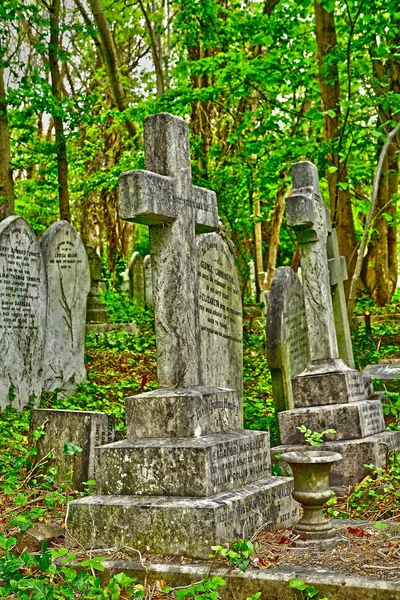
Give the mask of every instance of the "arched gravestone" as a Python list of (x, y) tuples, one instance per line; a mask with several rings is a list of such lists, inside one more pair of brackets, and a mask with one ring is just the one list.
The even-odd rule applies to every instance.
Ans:
[(42, 367), (46, 309), (46, 283), (43, 259), (38, 240), (29, 226), (21, 217), (11, 216), (0, 222), (0, 336), (1, 340), (0, 351), (0, 409), (5, 408), (9, 403), (20, 411), (27, 405), (31, 397), (40, 395), (42, 390), (43, 376)]
[(46, 335), (44, 357), (44, 388), (49, 391), (59, 388), (66, 389), (73, 389), (76, 384), (86, 379), (86, 371), (84, 363), (84, 350), (87, 298), (90, 288), (90, 271), (86, 251), (80, 237), (74, 228), (67, 221), (60, 221), (53, 224), (45, 233), (41, 239), (41, 245), (46, 266), (48, 290)]
[(271, 372), (274, 401), (275, 407), (277, 412), (294, 408), (291, 378), (300, 373), (306, 368), (309, 358), (309, 347), (303, 290), (299, 279), (290, 267), (279, 267), (275, 274), (268, 297), (267, 324), (267, 355), (268, 365)]
[(152, 272), (151, 255), (146, 255), (143, 261), (144, 277), (145, 301), (146, 307), (154, 307), (153, 296), (153, 289)]
[(144, 274), (143, 259), (139, 252), (134, 252), (131, 257), (128, 266), (130, 282), (130, 294), (131, 298), (135, 300), (138, 306), (143, 306), (145, 297), (145, 287)]
[(199, 235), (196, 240), (198, 260), (198, 298), (200, 341), (200, 377), (202, 385), (235, 389), (241, 399), (243, 390), (242, 371), (243, 358), (242, 335), (242, 308), (240, 288), (233, 254), (228, 244), (216, 233)]

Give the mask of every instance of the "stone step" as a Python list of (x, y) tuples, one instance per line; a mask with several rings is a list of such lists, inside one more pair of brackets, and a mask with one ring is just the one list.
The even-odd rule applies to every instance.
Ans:
[(362, 438), (384, 431), (385, 427), (381, 400), (369, 400), (345, 404), (338, 404), (300, 408), (278, 413), (280, 439), (282, 444), (304, 444), (304, 436), (297, 428), (304, 425), (313, 431), (321, 432), (327, 429), (334, 429), (337, 433), (326, 436), (325, 440), (336, 440)]
[(242, 407), (236, 391), (222, 388), (196, 387), (194, 388), (171, 388), (159, 389), (125, 398), (127, 433), (127, 439), (146, 438), (197, 437), (243, 428)]
[(67, 543), (73, 547), (77, 543), (88, 549), (132, 547), (141, 552), (207, 558), (213, 545), (220, 545), (238, 538), (248, 539), (261, 527), (268, 531), (291, 526), (298, 516), (298, 506), (291, 497), (293, 479), (284, 477), (267, 477), (239, 489), (218, 494), (208, 498), (138, 497), (114, 495), (110, 496), (99, 495), (87, 497), (71, 502), (68, 508), (66, 529), (69, 537)]
[(162, 495), (179, 496), (204, 497), (236, 488), (271, 474), (269, 432), (240, 430), (194, 438), (168, 438), (125, 440), (96, 448), (97, 493), (102, 494), (141, 495), (158, 496)]
[[(370, 471), (366, 466), (372, 464), (377, 467), (382, 468), (386, 466), (387, 458), (387, 453), (392, 450), (400, 451), (400, 431), (385, 431), (378, 434), (360, 439), (333, 441), (323, 443), (319, 449), (328, 451), (337, 452), (343, 456), (343, 460), (332, 465), (331, 476), (331, 484), (335, 491), (339, 493), (347, 493), (349, 489), (368, 475)], [(300, 448), (299, 446), (290, 444), (278, 446), (271, 449), (271, 454), (273, 463), (278, 462), (276, 455), (297, 450)], [(290, 473), (290, 468), (286, 465), (284, 470)], [(306, 446), (301, 446), (303, 450)]]

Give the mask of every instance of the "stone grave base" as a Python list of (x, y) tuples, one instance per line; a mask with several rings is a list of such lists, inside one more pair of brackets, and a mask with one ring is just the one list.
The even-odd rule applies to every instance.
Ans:
[(89, 293), (87, 301), (87, 305), (86, 320), (87, 323), (106, 323), (108, 320), (108, 315), (105, 303), (100, 300), (97, 294)]
[(381, 400), (366, 400), (365, 401), (340, 404), (336, 404), (299, 408), (281, 412), (278, 415), (280, 437), (282, 444), (303, 444), (304, 436), (297, 428), (304, 425), (313, 431), (320, 432), (329, 429), (334, 429), (337, 433), (327, 435), (326, 440), (347, 440), (357, 438), (362, 438), (384, 432), (385, 426)]
[[(391, 450), (400, 451), (400, 431), (385, 431), (378, 434), (360, 439), (343, 440), (324, 442), (319, 449), (335, 452), (339, 452), (343, 457), (343, 461), (333, 464), (331, 472), (331, 481), (332, 487), (337, 493), (346, 492), (357, 483), (361, 481), (370, 471), (365, 465), (372, 464), (378, 467), (383, 467), (386, 465), (387, 455)], [(278, 463), (276, 456), (284, 452), (294, 451), (299, 449), (299, 445), (281, 445), (271, 449), (272, 463)], [(290, 473), (290, 467), (286, 465), (286, 470)]]
[(250, 539), (259, 528), (270, 530), (290, 527), (298, 518), (298, 505), (293, 500), (291, 495), (293, 480), (285, 477), (273, 477), (269, 476), (234, 491), (220, 493), (207, 498), (159, 497), (146, 497), (96, 495), (73, 501), (69, 505), (67, 519), (68, 543), (73, 546), (77, 542), (86, 549), (118, 548), (128, 546), (140, 551), (166, 555), (174, 554), (196, 558), (207, 558), (213, 545), (220, 545), (239, 538)]

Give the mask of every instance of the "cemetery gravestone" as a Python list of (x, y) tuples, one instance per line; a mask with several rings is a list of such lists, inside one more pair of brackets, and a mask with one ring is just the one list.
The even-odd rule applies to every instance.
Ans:
[(87, 297), (90, 289), (90, 274), (89, 265), (85, 248), (78, 234), (72, 226), (66, 221), (59, 221), (50, 226), (41, 239), (41, 245), (47, 273), (47, 323), (43, 364), (44, 376), (44, 389), (51, 391), (59, 388), (72, 390), (76, 384), (86, 379), (86, 371), (84, 363), (84, 352)]
[(256, 278), (255, 265), (253, 259), (248, 262), (249, 273), (249, 277), (247, 285), (248, 289), (248, 293), (250, 298), (252, 302), (255, 301), (256, 297)]
[(89, 263), (91, 285), (87, 301), (87, 306), (86, 321), (89, 323), (106, 323), (108, 319), (107, 310), (104, 302), (99, 297), (99, 284), (103, 281), (102, 272), (102, 262), (94, 247), (86, 246), (86, 251)]
[(46, 320), (46, 277), (43, 259), (39, 244), (33, 231), (21, 217), (11, 216), (0, 222), (0, 326), (1, 338), (0, 361), (0, 410), (10, 404), (18, 410), (22, 410), (32, 398), (40, 396), (43, 382), (43, 349)]
[[(56, 467), (58, 472), (57, 476), (59, 481), (65, 481), (67, 474), (71, 473), (70, 478), (72, 489), (77, 490), (83, 490), (82, 482), (96, 479), (95, 462), (95, 447), (113, 441), (114, 433), (112, 419), (103, 413), (87, 411), (71, 410), (35, 409), (31, 411), (30, 424), (31, 432), (43, 425), (45, 434), (39, 438), (37, 443), (38, 453), (35, 458), (38, 462), (51, 451), (53, 458), (53, 463)], [(83, 450), (70, 455), (64, 453), (66, 443), (71, 443)]]
[(153, 296), (153, 287), (152, 274), (151, 255), (146, 255), (143, 262), (144, 274), (145, 296), (145, 303), (147, 307), (154, 307)]
[(292, 378), (300, 373), (305, 369), (309, 359), (309, 348), (303, 289), (299, 279), (290, 267), (279, 267), (275, 274), (268, 297), (267, 324), (267, 356), (268, 364), (271, 374), (275, 409), (277, 413), (294, 408), (292, 385)]
[(200, 333), (200, 377), (202, 385), (223, 387), (235, 389), (242, 398), (243, 360), (242, 337), (242, 308), (240, 288), (233, 254), (229, 245), (217, 233), (198, 235), (197, 242), (199, 283), (198, 288), (199, 321)]
[[(127, 440), (97, 448), (98, 495), (70, 502), (67, 526), (72, 538), (87, 548), (127, 545), (155, 553), (207, 557), (211, 546), (239, 537), (249, 538), (260, 526), (270, 529), (288, 526), (298, 514), (291, 497), (291, 479), (272, 477), (269, 460), (269, 436), (267, 432), (242, 431), (242, 406), (236, 390), (221, 387), (216, 383), (226, 374), (217, 370), (206, 373), (212, 387), (202, 386), (203, 358), (210, 359), (216, 367), (222, 356), (215, 340), (224, 340), (222, 332), (235, 330), (235, 319), (224, 327), (225, 318), (218, 316), (218, 335), (202, 349), (199, 311), (199, 289), (198, 261), (202, 260), (213, 269), (214, 292), (208, 291), (209, 298), (222, 298), (222, 290), (226, 293), (229, 280), (231, 297), (222, 299), (233, 306), (236, 298), (229, 271), (232, 260), (212, 234), (207, 242), (201, 238), (196, 249), (195, 231), (218, 229), (218, 219), (215, 193), (192, 186), (187, 125), (184, 120), (163, 113), (145, 120), (145, 144), (146, 166), (153, 170), (125, 173), (120, 177), (121, 211), (123, 218), (150, 225), (150, 245), (152, 258), (156, 330), (160, 389), (126, 399)], [(204, 305), (216, 307), (216, 303), (201, 299)], [(217, 281), (221, 284), (221, 297), (217, 293)], [(210, 350), (215, 351), (215, 357), (207, 356)], [(212, 272), (203, 266), (202, 274)]]
[(135, 301), (138, 306), (143, 307), (145, 298), (145, 287), (144, 276), (143, 259), (139, 252), (134, 252), (128, 264), (129, 275), (130, 281), (130, 294), (131, 298)]
[[(340, 452), (345, 457), (339, 468), (335, 466), (332, 472), (333, 485), (342, 489), (361, 480), (366, 474), (365, 464), (372, 458), (383, 458), (378, 446), (383, 443), (395, 448), (400, 447), (400, 432), (386, 432), (381, 401), (373, 393), (369, 380), (360, 372), (350, 368), (343, 360), (339, 359), (330, 289), (330, 281), (326, 244), (329, 227), (319, 188), (316, 167), (307, 161), (293, 165), (293, 196), (287, 199), (287, 223), (294, 229), (299, 244), (310, 358), (306, 368), (291, 378), (294, 409), (283, 411), (278, 414), (280, 438), (284, 445), (273, 449), (273, 454), (294, 449), (293, 444), (304, 444), (304, 436), (297, 428), (303, 424), (313, 431), (320, 432), (331, 428), (337, 432), (327, 435), (324, 449)], [(333, 259), (338, 262), (338, 250), (332, 248)], [(333, 279), (339, 282), (343, 275), (336, 273)]]

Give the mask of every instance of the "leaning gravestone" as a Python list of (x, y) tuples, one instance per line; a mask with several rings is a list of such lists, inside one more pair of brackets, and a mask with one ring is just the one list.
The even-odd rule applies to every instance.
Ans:
[(86, 371), (84, 363), (84, 351), (87, 297), (90, 289), (90, 276), (89, 265), (85, 248), (76, 230), (67, 221), (60, 221), (53, 224), (45, 233), (41, 239), (41, 246), (46, 267), (48, 296), (47, 301), (47, 323), (43, 366), (44, 372), (44, 390), (52, 391), (58, 388), (72, 390), (78, 382), (86, 380)]
[(102, 262), (100, 257), (97, 253), (95, 248), (90, 246), (85, 246), (89, 263), (91, 284), (90, 291), (87, 300), (87, 306), (86, 319), (87, 323), (106, 323), (108, 319), (107, 309), (105, 303), (100, 299), (99, 295), (100, 291), (99, 287), (103, 280), (102, 273)]
[(327, 435), (324, 449), (340, 452), (343, 456), (343, 462), (332, 471), (332, 482), (335, 487), (344, 488), (361, 480), (366, 474), (365, 464), (382, 459), (381, 445), (400, 448), (400, 432), (386, 432), (381, 401), (373, 392), (370, 382), (362, 373), (349, 367), (339, 356), (331, 294), (331, 284), (326, 242), (329, 229), (326, 213), (319, 187), (317, 169), (311, 162), (301, 162), (293, 165), (293, 195), (286, 200), (287, 224), (294, 229), (300, 249), (302, 276), (309, 346), (309, 360), (305, 369), (291, 378), (294, 409), (279, 412), (278, 417), (281, 443), (286, 444), (273, 449), (274, 454), (293, 449), (292, 444), (304, 444), (304, 436), (298, 429), (301, 425), (318, 432), (333, 428), (335, 433)]
[(145, 296), (145, 285), (144, 276), (143, 259), (139, 252), (134, 252), (131, 257), (128, 266), (130, 282), (130, 296), (136, 303), (140, 307), (144, 306)]
[[(218, 335), (206, 344), (207, 352), (203, 354), (199, 312), (199, 300), (198, 261), (203, 256), (196, 247), (195, 230), (200, 233), (219, 229), (215, 193), (192, 185), (187, 124), (182, 120), (166, 113), (146, 118), (144, 131), (146, 166), (149, 170), (124, 173), (120, 178), (121, 218), (149, 225), (153, 273), (156, 332), (160, 389), (126, 399), (127, 440), (97, 448), (98, 495), (74, 501), (69, 506), (67, 529), (72, 539), (87, 548), (119, 547), (123, 545), (154, 553), (207, 557), (211, 546), (241, 537), (249, 538), (259, 528), (273, 529), (290, 525), (297, 513), (291, 494), (292, 480), (270, 476), (269, 433), (242, 430), (242, 406), (237, 390), (224, 388), (217, 383), (227, 375), (219, 370), (220, 360), (230, 361), (230, 356), (223, 357), (216, 340), (224, 341), (222, 331), (235, 331), (235, 318), (229, 329), (221, 326), (226, 321), (218, 315)], [(217, 282), (227, 284), (231, 275), (228, 268), (233, 262), (213, 233), (210, 246), (203, 239), (198, 242), (208, 265), (213, 268), (214, 292), (208, 291), (209, 299), (220, 297), (229, 307), (236, 304), (233, 282), (228, 296), (215, 293)], [(211, 363), (205, 375), (210, 378), (209, 388), (203, 385), (203, 359), (204, 355)], [(218, 304), (202, 299), (205, 305), (223, 310)], [(205, 267), (202, 273), (211, 272)]]
[(215, 387), (216, 386), (230, 388), (237, 390), (239, 397), (242, 398), (243, 362), (242, 333), (242, 310), (241, 295), (234, 257), (231, 247), (216, 233), (197, 236), (198, 269), (199, 284), (198, 289), (199, 322), (200, 332), (200, 376), (202, 385)]
[(275, 274), (268, 297), (267, 324), (267, 359), (271, 375), (274, 401), (276, 413), (294, 408), (292, 385), (292, 378), (300, 373), (305, 369), (309, 359), (308, 335), (304, 299), (303, 289), (299, 279), (290, 267), (279, 267)]
[(11, 216), (0, 222), (0, 332), (1, 336), (0, 359), (0, 410), (10, 405), (21, 411), (30, 400), (41, 395), (43, 380), (43, 349), (46, 320), (46, 277), (43, 259), (38, 240), (29, 226), (21, 217)]
[(148, 308), (154, 306), (153, 297), (153, 289), (152, 272), (151, 257), (150, 255), (146, 255), (143, 261), (144, 277), (145, 299), (145, 304)]

